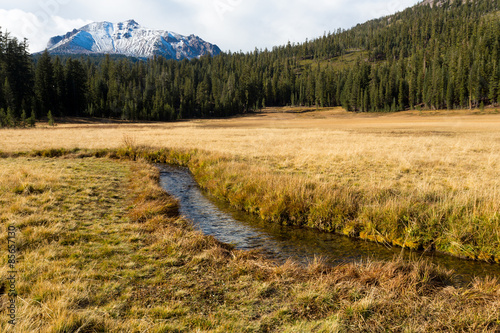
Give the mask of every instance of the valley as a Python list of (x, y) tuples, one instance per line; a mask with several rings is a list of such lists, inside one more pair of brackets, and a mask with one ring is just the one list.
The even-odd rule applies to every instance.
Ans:
[[(40, 34), (48, 38), (47, 50), (30, 54), (30, 41), (0, 29), (0, 256), (0, 331), (20, 333), (155, 332), (500, 332), (500, 0), (424, 1), (405, 9), (394, 3), (349, 4), (346, 10), (386, 12), (376, 6), (390, 7), (391, 13), (345, 29), (330, 26), (341, 9), (332, 11), (331, 3), (301, 11), (304, 2), (286, 3), (286, 10), (273, 3), (262, 4), (231, 1), (209, 3), (144, 1), (139, 8), (126, 1), (92, 15), (89, 1), (72, 3), (94, 19), (68, 19), (39, 6), (54, 24), (40, 25)], [(298, 43), (283, 40), (281, 45), (236, 52), (225, 51), (193, 34), (184, 36), (167, 30), (148, 29), (133, 20), (110, 22), (119, 12), (138, 15), (150, 26), (195, 29), (235, 42), (295, 35), (294, 29), (320, 27), (320, 17), (326, 15), (324, 35)], [(17, 6), (33, 6), (23, 2), (0, 10), (1, 22), (17, 29), (22, 18), (32, 27), (39, 17)], [(57, 1), (56, 12), (65, 6)]]

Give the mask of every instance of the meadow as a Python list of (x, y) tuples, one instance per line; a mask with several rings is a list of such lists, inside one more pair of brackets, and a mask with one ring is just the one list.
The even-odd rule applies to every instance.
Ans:
[(500, 113), (495, 109), (450, 111), (411, 111), (387, 114), (356, 114), (338, 109), (283, 108), (230, 119), (185, 121), (173, 123), (131, 123), (82, 121), (31, 130), (4, 130), (0, 135), (0, 150), (6, 153), (60, 148), (115, 149), (123, 146), (125, 140), (131, 148), (150, 151), (169, 150), (162, 161), (177, 163), (177, 159), (169, 160), (171, 151), (183, 152), (188, 155), (183, 163), (190, 166), (200, 184), (213, 194), (239, 208), (254, 213), (271, 222), (301, 225), (406, 247), (437, 250), (457, 256), (488, 261), (500, 261)]
[(496, 332), (500, 326), (500, 285), (497, 279), (476, 279), (467, 287), (455, 287), (452, 282), (453, 273), (424, 262), (373, 262), (327, 267), (318, 259), (303, 267), (291, 262), (278, 266), (255, 252), (239, 251), (193, 229), (190, 222), (178, 216), (176, 202), (158, 187), (158, 170), (145, 163), (118, 159), (112, 154), (113, 159), (68, 155), (58, 158), (28, 157), (6, 158), (0, 160), (1, 169), (0, 246), (6, 248), (8, 226), (16, 226), (17, 263), (16, 286), (17, 290), (16, 327), (8, 324), (7, 297), (4, 291), (9, 289), (7, 257), (2, 255), (0, 273), (3, 293), (0, 297), (0, 331), (5, 332), (290, 332), (407, 331), (416, 332), (443, 331)]
[[(499, 233), (500, 115), (494, 111), (432, 111), (391, 114), (353, 114), (339, 110), (278, 109), (231, 119), (137, 124), (76, 119), (53, 127), (40, 124), (34, 129), (0, 130), (0, 222), (0, 246), (6, 249), (9, 225), (17, 227), (17, 325), (14, 330), (6, 321), (0, 321), (1, 331), (30, 332), (235, 332), (430, 332), (497, 332), (500, 328), (500, 284), (497, 277), (477, 279), (465, 287), (453, 285), (453, 273), (425, 262), (366, 262), (327, 268), (319, 258), (304, 268), (290, 261), (280, 266), (256, 253), (240, 251), (195, 231), (189, 222), (178, 216), (177, 203), (158, 187), (158, 171), (146, 162), (168, 162), (189, 166), (202, 186), (239, 208), (259, 215), (271, 223), (290, 223), (348, 234), (354, 237), (415, 248), (429, 246), (450, 254), (491, 261), (498, 260)], [(2, 255), (0, 267), (1, 282), (0, 316), (7, 317), (8, 299), (5, 291), (9, 289), (7, 257)]]

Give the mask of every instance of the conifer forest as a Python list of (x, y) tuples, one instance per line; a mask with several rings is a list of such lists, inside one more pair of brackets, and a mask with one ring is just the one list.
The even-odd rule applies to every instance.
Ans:
[(373, 20), (349, 29), (326, 33), (322, 37), (299, 44), (290, 44), (248, 53), (228, 52), (214, 57), (205, 56), (198, 59), (178, 61), (160, 58), (145, 60), (109, 56), (89, 57), (60, 57), (46, 53), (35, 55), (28, 54), (28, 40), (21, 42), (2, 31), (0, 38), (0, 119), (2, 127), (34, 125), (34, 120), (50, 117), (97, 117), (130, 120), (151, 120), (168, 121), (193, 118), (225, 117), (260, 109), (269, 106), (316, 106), (320, 107), (341, 106), (352, 112), (391, 112), (410, 109), (472, 108), (498, 104), (500, 100), (500, 0), (479, 0), (474, 2), (448, 1), (437, 3), (433, 6), (418, 5), (391, 16)]

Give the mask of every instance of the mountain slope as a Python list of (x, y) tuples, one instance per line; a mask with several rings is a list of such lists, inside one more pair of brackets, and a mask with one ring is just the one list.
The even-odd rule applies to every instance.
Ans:
[(52, 37), (49, 41), (47, 47), (48, 53), (61, 55), (70, 54), (117, 54), (140, 58), (150, 58), (156, 56), (162, 56), (168, 59), (177, 59), (177, 60), (198, 58), (205, 54), (218, 55), (221, 51), (217, 46), (209, 43), (194, 35), (184, 36), (168, 31), (148, 29), (143, 27), (133, 20), (129, 20), (121, 23), (101, 22), (95, 22), (74, 30), (64, 35)]

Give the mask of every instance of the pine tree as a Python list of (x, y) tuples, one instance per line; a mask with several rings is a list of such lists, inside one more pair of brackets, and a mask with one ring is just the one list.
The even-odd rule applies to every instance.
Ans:
[(23, 108), (21, 115), (20, 126), (22, 127), (26, 127), (26, 113), (24, 109)]
[(493, 104), (498, 102), (498, 92), (499, 86), (500, 72), (500, 68), (498, 68), (497, 63), (494, 63), (493, 66), (491, 77), (489, 83), (489, 90), (488, 97), (489, 101)]
[(36, 123), (36, 119), (35, 112), (33, 109), (31, 112), (31, 115), (28, 121), (30, 126), (31, 127), (35, 127)]
[(8, 107), (7, 110), (6, 119), (5, 123), (6, 127), (15, 127), (16, 125), (16, 120), (13, 109), (10, 107)]
[(66, 116), (63, 102), (66, 95), (65, 79), (64, 74), (64, 68), (59, 57), (56, 57), (53, 63), (53, 74), (54, 92), (55, 98), (54, 109), (56, 116)]
[(4, 81), (3, 88), (3, 94), (6, 108), (12, 108), (12, 110), (15, 106), (15, 98), (14, 93), (11, 87), (8, 77), (6, 77)]
[(87, 74), (80, 60), (68, 59), (66, 63), (65, 72), (65, 83), (66, 93), (64, 99), (64, 108), (66, 111), (66, 115), (71, 116), (83, 116), (87, 106), (86, 92), (88, 91), (87, 78)]
[(454, 83), (453, 79), (450, 79), (448, 82), (447, 86), (446, 95), (446, 104), (448, 109), (453, 109), (454, 107), (455, 102), (454, 91)]
[(7, 119), (6, 119), (7, 117), (5, 111), (5, 109), (4, 108), (0, 108), (0, 127), (6, 127), (7, 125)]
[(54, 109), (56, 102), (56, 97), (57, 95), (55, 89), (54, 77), (54, 73), (52, 64), (51, 59), (46, 49), (37, 63), (35, 74), (35, 93), (37, 100), (38, 110), (42, 116), (48, 113), (48, 111)]
[(52, 115), (52, 112), (49, 110), (47, 114), (48, 122), (49, 126), (55, 126), (54, 119)]

